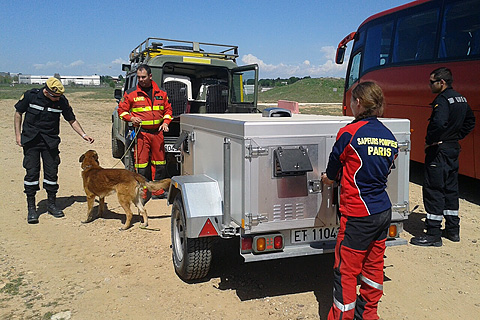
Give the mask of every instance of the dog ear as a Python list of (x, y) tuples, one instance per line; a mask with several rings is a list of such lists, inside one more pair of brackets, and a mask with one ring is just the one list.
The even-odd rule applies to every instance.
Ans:
[(79, 157), (79, 162), (82, 163), (85, 158), (85, 154), (82, 154), (80, 158)]

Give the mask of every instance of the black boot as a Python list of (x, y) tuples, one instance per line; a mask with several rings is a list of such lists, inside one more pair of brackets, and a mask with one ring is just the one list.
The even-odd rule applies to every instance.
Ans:
[(443, 230), (442, 231), (442, 237), (446, 238), (453, 242), (460, 242), (459, 230), (452, 231), (450, 230), (445, 229)]
[(36, 224), (39, 222), (38, 218), (38, 214), (36, 209), (35, 196), (27, 196), (27, 206), (28, 210), (27, 221), (29, 224)]
[(55, 217), (58, 218), (64, 217), (64, 215), (63, 211), (57, 208), (56, 205), (56, 195), (54, 194), (48, 194), (48, 199), (47, 210), (49, 213), (50, 214)]
[(442, 245), (442, 240), (440, 235), (436, 236), (426, 234), (424, 235), (411, 238), (410, 243), (414, 245), (421, 246), (428, 246), (441, 247)]

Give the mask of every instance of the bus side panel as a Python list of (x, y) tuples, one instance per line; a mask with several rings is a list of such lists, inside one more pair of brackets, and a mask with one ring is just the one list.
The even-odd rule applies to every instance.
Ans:
[[(361, 82), (368, 81), (373, 81), (380, 85), (385, 94), (386, 104), (384, 117), (407, 118), (411, 120), (411, 145), (411, 159), (423, 163), (424, 159), (424, 149), (426, 130), (431, 112), (430, 104), (437, 96), (431, 93), (428, 83), (430, 73), (438, 67), (445, 66), (450, 68), (454, 76), (453, 88), (461, 94), (465, 96), (477, 119), (474, 131), (461, 141), (462, 151), (459, 158), (460, 168), (459, 173), (471, 177), (480, 178), (480, 145), (473, 142), (480, 141), (479, 117), (480, 111), (480, 96), (476, 93), (478, 89), (471, 80), (472, 70), (480, 70), (480, 61), (470, 61), (466, 62), (458, 62), (385, 68), (369, 72), (361, 77)], [(351, 89), (345, 93), (344, 103), (350, 104)], [(351, 110), (347, 106), (347, 115), (351, 115)]]

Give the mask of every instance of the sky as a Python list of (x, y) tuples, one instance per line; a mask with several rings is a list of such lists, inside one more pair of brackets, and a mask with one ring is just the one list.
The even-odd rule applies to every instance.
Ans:
[(38, 75), (51, 75), (58, 73), (65, 76), (98, 75), (122, 76), (121, 63), (127, 63), (129, 53), (148, 37), (152, 37), (233, 45), (239, 46), (238, 65), (258, 63), (261, 78), (317, 77), (345, 77), (346, 64), (338, 65), (334, 63), (335, 51), (338, 44), (347, 34), (356, 30), (365, 19), (374, 14), (410, 2), (406, 0), (264, 0), (189, 0), (126, 1), (122, 0), (64, 0), (60, 1), (16, 0), (0, 0), (0, 72), (5, 72)]

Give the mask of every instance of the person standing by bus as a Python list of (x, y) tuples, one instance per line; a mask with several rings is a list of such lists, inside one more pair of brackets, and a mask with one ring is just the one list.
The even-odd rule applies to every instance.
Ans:
[(475, 117), (466, 99), (452, 88), (453, 78), (451, 71), (447, 68), (443, 67), (433, 70), (430, 76), (430, 88), (432, 93), (438, 95), (431, 104), (432, 110), (427, 129), (425, 149), (425, 162), (423, 190), (423, 201), (427, 216), (425, 222), (426, 235), (411, 238), (411, 244), (422, 246), (433, 246), (438, 247), (442, 246), (442, 234), (441, 225), (445, 216), (445, 228), (443, 232), (444, 237), (454, 242), (460, 242), (459, 229), (460, 229), (459, 206), (458, 175), (459, 166), (458, 159), (460, 151), (459, 141), (466, 137), (475, 128)]
[[(169, 125), (173, 118), (171, 104), (169, 103), (166, 91), (160, 89), (156, 83), (152, 80), (151, 68), (147, 65), (140, 65), (137, 70), (138, 85), (126, 92), (118, 106), (118, 113), (121, 119), (128, 122), (132, 122), (135, 127), (140, 127), (139, 131), (136, 138), (135, 163), (135, 167), (138, 173), (145, 177), (148, 181), (152, 180), (152, 176), (149, 171), (150, 162), (155, 166), (155, 173), (154, 180), (160, 180), (166, 177), (166, 167), (164, 141), (163, 132), (169, 132)], [(152, 198), (160, 198), (164, 197), (164, 191), (162, 190), (152, 194)]]
[[(355, 120), (340, 130), (329, 157), (326, 173), (322, 174), (322, 183), (330, 185), (341, 176), (340, 213), (340, 226), (335, 249), (333, 304), (327, 319), (379, 319), (377, 312), (378, 303), (383, 293), (383, 273), (385, 244), (391, 220), (391, 202), (386, 191), (387, 178), (398, 154), (398, 144), (392, 132), (376, 118), (383, 114), (384, 98), (381, 88), (373, 82), (362, 82), (353, 89), (350, 105)], [(356, 289), (358, 275), (361, 279), (360, 293), (357, 297)]]

